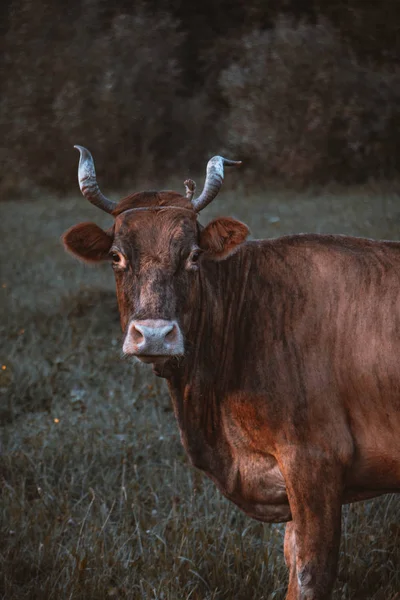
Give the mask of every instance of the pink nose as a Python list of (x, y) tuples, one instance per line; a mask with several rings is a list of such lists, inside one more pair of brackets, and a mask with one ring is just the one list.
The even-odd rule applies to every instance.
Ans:
[(168, 321), (160, 319), (154, 320), (147, 320), (133, 321), (129, 324), (123, 347), (124, 353), (139, 356), (174, 356), (183, 354), (183, 339), (182, 334), (178, 325), (175, 321)]

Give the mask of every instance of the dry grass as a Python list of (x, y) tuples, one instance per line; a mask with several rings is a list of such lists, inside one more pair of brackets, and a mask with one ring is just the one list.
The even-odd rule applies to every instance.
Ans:
[[(113, 598), (183, 600), (217, 600), (284, 599), (287, 580), (282, 551), (283, 527), (265, 526), (247, 518), (220, 495), (213, 485), (190, 467), (182, 449), (164, 383), (154, 378), (150, 369), (123, 362), (120, 356), (120, 333), (111, 272), (105, 267), (90, 269), (73, 261), (62, 249), (58, 237), (70, 224), (89, 219), (105, 224), (109, 221), (79, 197), (63, 199), (45, 198), (34, 203), (2, 204), (2, 241), (3, 255), (0, 294), (2, 313), (1, 381), (0, 532), (0, 596), (5, 599), (58, 599), (85, 600)], [(203, 215), (232, 214), (246, 221), (256, 236), (273, 236), (292, 231), (337, 232), (391, 238), (399, 237), (400, 215), (397, 196), (379, 193), (370, 188), (349, 193), (269, 193), (264, 196), (225, 192)], [(348, 507), (344, 510), (340, 570), (334, 599), (395, 600), (400, 589), (400, 500), (394, 496)]]

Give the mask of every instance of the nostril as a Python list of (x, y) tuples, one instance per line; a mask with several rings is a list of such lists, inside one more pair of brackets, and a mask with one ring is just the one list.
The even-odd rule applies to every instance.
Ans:
[(138, 344), (139, 344), (144, 340), (144, 336), (142, 332), (135, 326), (133, 326), (131, 330), (131, 336), (133, 343)]
[(167, 333), (165, 336), (165, 340), (168, 342), (172, 342), (176, 340), (177, 334), (177, 329), (175, 325), (173, 325), (173, 327)]

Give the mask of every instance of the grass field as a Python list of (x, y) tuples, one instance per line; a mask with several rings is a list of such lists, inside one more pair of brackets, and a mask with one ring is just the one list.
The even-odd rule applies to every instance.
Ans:
[[(0, 285), (1, 322), (0, 421), (0, 597), (7, 600), (38, 599), (100, 600), (110, 598), (176, 600), (239, 600), (284, 599), (287, 578), (283, 557), (283, 526), (266, 526), (245, 517), (216, 490), (213, 484), (189, 466), (181, 445), (164, 382), (153, 377), (151, 367), (137, 366), (121, 359), (119, 322), (110, 267), (88, 268), (65, 254), (58, 238), (70, 225), (89, 219), (106, 226), (111, 220), (78, 196), (67, 198), (44, 197), (40, 200), (1, 204), (2, 263)], [(398, 196), (369, 188), (356, 190), (298, 194), (281, 191), (256, 194), (225, 190), (202, 215), (202, 221), (218, 214), (233, 215), (247, 222), (255, 237), (274, 237), (283, 233), (304, 231), (344, 233), (391, 239), (400, 238), (400, 204)], [(400, 496), (390, 496), (345, 508), (339, 573), (334, 600), (400, 600)]]

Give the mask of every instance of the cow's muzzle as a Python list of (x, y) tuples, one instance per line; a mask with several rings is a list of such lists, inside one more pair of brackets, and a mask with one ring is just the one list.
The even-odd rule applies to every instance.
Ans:
[(123, 346), (123, 353), (135, 356), (144, 362), (151, 363), (172, 357), (182, 355), (184, 351), (183, 337), (180, 328), (176, 321), (169, 321), (160, 319), (152, 320), (139, 320), (133, 321), (129, 324)]

